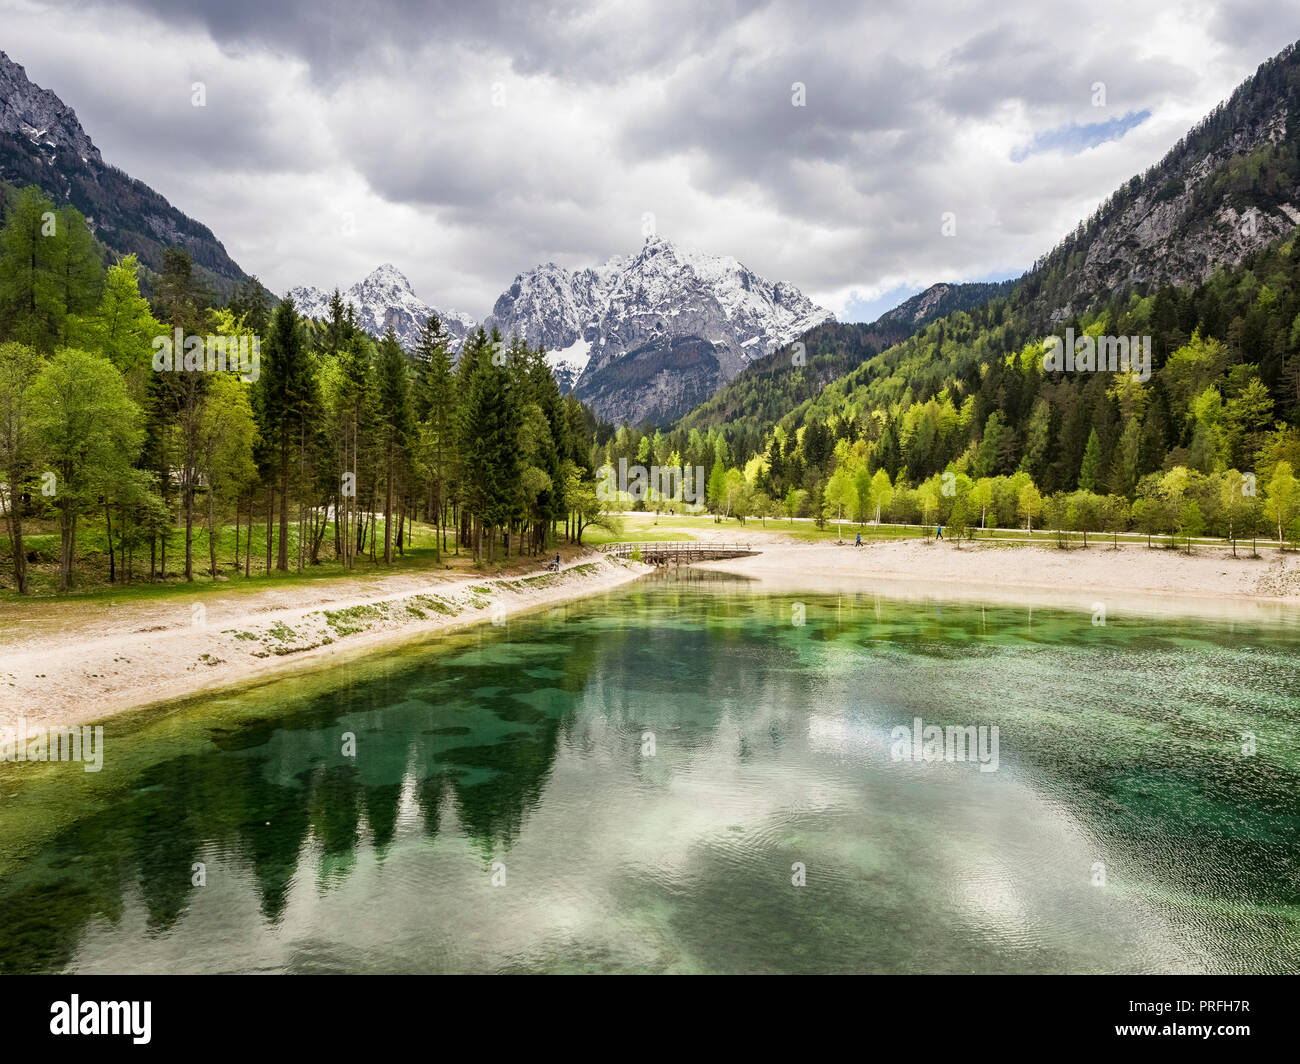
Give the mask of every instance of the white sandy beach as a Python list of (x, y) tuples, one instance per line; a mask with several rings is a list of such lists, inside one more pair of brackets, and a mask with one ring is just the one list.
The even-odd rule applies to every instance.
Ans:
[(1058, 549), (1054, 537), (1045, 536), (1043, 545), (1023, 546), (997, 542), (954, 543), (919, 539), (869, 541), (857, 548), (849, 532), (842, 543), (797, 541), (754, 528), (746, 534), (703, 535), (699, 538), (747, 542), (760, 553), (752, 557), (706, 562), (701, 567), (745, 576), (767, 591), (874, 591), (899, 598), (920, 596), (1023, 603), (1051, 608), (1092, 610), (1094, 603), (1151, 614), (1199, 615), (1208, 619), (1257, 618), (1300, 615), (1300, 561), (1300, 556), (1268, 550), (1251, 559), (1247, 545), (1235, 560), (1228, 551), (1200, 549), (1191, 554), (1134, 544), (1112, 549), (1110, 540), (1100, 539), (1085, 548)]
[(493, 577), (483, 575), (440, 579), (432, 574), (401, 574), (359, 581), (281, 586), (256, 593), (187, 595), (180, 588), (174, 598), (129, 601), (116, 605), (100, 601), (30, 604), (30, 616), (8, 610), (0, 637), (0, 727), (21, 717), (48, 726), (78, 724), (149, 705), (307, 668), (327, 668), (358, 655), (462, 625), (488, 621), (619, 586), (649, 571), (647, 567), (590, 553), (555, 574), (544, 570)]
[[(81, 723), (146, 706), (300, 670), (328, 667), (350, 658), (445, 630), (616, 588), (650, 570), (590, 552), (558, 575), (543, 571), (499, 577), (404, 574), (345, 582), (286, 585), (251, 593), (173, 597), (112, 602), (33, 603), (25, 610), (9, 611), (0, 632), (0, 684), (9, 694), (0, 707), (0, 726), (22, 717), (50, 725)], [(807, 542), (764, 530), (752, 523), (744, 528), (697, 526), (691, 532), (701, 542), (749, 543), (759, 554), (705, 563), (701, 567), (746, 578), (756, 590), (874, 593), (899, 598), (953, 598), (1092, 611), (1099, 601), (1112, 613), (1124, 611), (1223, 619), (1300, 621), (1300, 556), (1266, 551), (1256, 558), (1206, 550), (1191, 554), (1130, 544), (1115, 551), (1105, 540), (1084, 549), (1059, 550), (1048, 536), (1040, 547), (992, 543), (962, 544), (916, 540), (873, 542)]]

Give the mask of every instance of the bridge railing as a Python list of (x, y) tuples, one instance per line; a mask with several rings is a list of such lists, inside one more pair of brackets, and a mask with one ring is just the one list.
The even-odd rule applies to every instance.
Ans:
[(744, 554), (753, 553), (753, 548), (748, 544), (693, 541), (647, 541), (645, 542), (623, 542), (606, 544), (599, 547), (601, 551), (619, 557), (626, 557), (638, 552), (643, 555), (653, 555), (698, 556), (722, 554)]

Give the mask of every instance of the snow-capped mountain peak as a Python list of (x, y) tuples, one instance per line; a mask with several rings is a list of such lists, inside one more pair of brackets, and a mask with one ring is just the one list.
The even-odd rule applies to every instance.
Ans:
[[(458, 350), (466, 335), (478, 325), (470, 316), (454, 310), (440, 311), (417, 297), (408, 278), (391, 263), (384, 263), (341, 294), (345, 304), (351, 304), (360, 327), (377, 338), (391, 325), (400, 345), (409, 352), (417, 346), (421, 329), (431, 314), (437, 313), (452, 342), (452, 349)], [(299, 286), (288, 292), (301, 314), (319, 319), (328, 318), (331, 293), (312, 286)]]
[(363, 291), (370, 291), (381, 292), (385, 291), (406, 293), (413, 296), (414, 292), (408, 278), (391, 263), (383, 263), (358, 283), (356, 287)]
[(598, 267), (570, 270), (548, 262), (519, 275), (497, 301), (484, 325), (544, 346), (558, 381), (614, 421), (664, 420), (704, 398), (750, 363), (832, 316), (786, 282), (769, 282), (730, 256), (710, 255), (652, 234), (633, 255), (615, 257)]
[[(600, 266), (570, 269), (549, 261), (517, 275), (495, 303), (483, 327), (546, 349), (548, 362), (559, 383), (615, 422), (666, 421), (697, 404), (751, 363), (833, 316), (788, 283), (768, 281), (731, 256), (708, 254), (656, 235), (647, 238), (632, 256), (615, 256)], [(378, 337), (391, 325), (405, 350), (415, 349), (420, 329), (434, 308), (416, 296), (408, 279), (392, 263), (384, 263), (343, 293), (363, 329)], [(303, 286), (290, 292), (301, 312), (317, 319), (328, 316), (329, 292)], [(472, 317), (452, 311), (437, 311), (457, 351), (468, 333), (478, 326)]]

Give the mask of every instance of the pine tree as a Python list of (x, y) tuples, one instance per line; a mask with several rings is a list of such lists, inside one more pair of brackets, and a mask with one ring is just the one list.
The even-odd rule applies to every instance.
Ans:
[(380, 341), (376, 366), (378, 410), (378, 425), (381, 435), (385, 467), (385, 535), (384, 560), (391, 565), (393, 547), (392, 522), (395, 478), (409, 466), (409, 455), (414, 423), (406, 358), (390, 326)]
[[(211, 293), (194, 274), (191, 257), (184, 248), (172, 247), (164, 249), (161, 273), (156, 286), (154, 298), (155, 311), (160, 319), (182, 329), (185, 334), (201, 332), (204, 324), (203, 310), (212, 303)], [(178, 359), (181, 353), (175, 352)]]
[(431, 315), (422, 330), (418, 354), (423, 369), (416, 400), (418, 416), (424, 428), (425, 453), (429, 474), (429, 516), (435, 527), (435, 559), (441, 561), (441, 551), (446, 548), (444, 514), (448, 481), (455, 462), (457, 437), (457, 420), (452, 361), (446, 335), (436, 314)]
[(160, 405), (155, 408), (168, 421), (162, 432), (176, 435), (175, 460), (161, 459), (165, 499), (173, 464), (178, 475), (182, 510), (185, 525), (184, 574), (187, 581), (193, 581), (193, 550), (194, 504), (199, 474), (199, 431), (201, 410), (208, 383), (205, 356), (202, 346), (192, 351), (189, 345), (196, 339), (201, 341), (205, 310), (211, 294), (195, 277), (189, 253), (181, 248), (169, 248), (164, 251), (162, 272), (155, 296), (155, 305), (172, 329), (180, 331), (183, 346), (173, 351), (172, 371), (157, 376), (156, 389)]
[(71, 344), (106, 354), (119, 370), (129, 375), (145, 370), (149, 365), (152, 341), (164, 333), (164, 327), (154, 316), (147, 301), (140, 295), (138, 259), (132, 254), (124, 257), (116, 264), (109, 267), (99, 304), (93, 311), (75, 320), (70, 327)]
[(261, 430), (270, 447), (279, 483), (279, 540), (275, 567), (282, 572), (288, 570), (288, 500), (291, 459), (296, 448), (300, 448), (305, 434), (305, 417), (309, 414), (313, 392), (312, 372), (296, 310), (291, 299), (285, 298), (275, 308), (263, 354), (262, 387), (259, 411), (262, 418)]
[[(461, 361), (467, 381), (466, 393), (461, 415), (460, 448), (465, 480), (464, 491), (466, 506), (475, 520), (474, 535), (476, 561), (482, 564), (484, 528), (498, 528), (509, 516), (519, 475), (517, 401), (510, 384), (510, 372), (495, 328), (490, 339), (480, 328), (462, 352)], [(495, 557), (494, 539), (489, 544), (489, 561)]]
[(96, 308), (100, 300), (104, 283), (104, 269), (103, 260), (94, 238), (80, 212), (68, 204), (56, 212), (57, 237), (54, 242), (54, 265), (58, 278), (60, 300), (67, 316), (60, 338), (63, 343), (68, 343), (68, 323), (76, 316), (88, 314)]
[(67, 315), (85, 313), (97, 304), (103, 281), (103, 267), (93, 240), (80, 213), (69, 206), (56, 211), (52, 202), (34, 185), (21, 190), (0, 234), (0, 335), (48, 353), (67, 340)]
[(1078, 478), (1078, 486), (1082, 491), (1092, 492), (1096, 488), (1099, 470), (1101, 465), (1101, 454), (1100, 443), (1097, 431), (1094, 427), (1089, 434)]
[(251, 336), (262, 337), (268, 329), (271, 311), (269, 294), (256, 276), (250, 276), (247, 280), (237, 285), (228, 306), (237, 321), (242, 319), (243, 327)]
[(1141, 427), (1138, 417), (1132, 416), (1126, 423), (1112, 461), (1112, 471), (1110, 481), (1112, 492), (1131, 498), (1137, 484), (1139, 453), (1141, 442)]
[(363, 548), (361, 537), (363, 529), (355, 527), (357, 504), (363, 476), (368, 470), (363, 466), (361, 440), (370, 440), (375, 405), (370, 340), (354, 330), (339, 353), (338, 421), (340, 438), (340, 468), (342, 475), (339, 492), (343, 514), (339, 538), (345, 566), (351, 570), (357, 552)]

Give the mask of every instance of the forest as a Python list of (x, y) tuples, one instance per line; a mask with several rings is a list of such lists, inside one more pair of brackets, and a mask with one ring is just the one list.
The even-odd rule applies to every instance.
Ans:
[(709, 468), (709, 507), (729, 516), (769, 515), (975, 527), (1041, 527), (1080, 532), (1136, 530), (1154, 535), (1217, 536), (1232, 541), (1262, 533), (1288, 544), (1300, 539), (1296, 474), (1300, 461), (1300, 253), (1294, 233), (1195, 286), (1129, 291), (1059, 323), (1052, 334), (1151, 336), (1154, 376), (1144, 384), (1128, 373), (1045, 372), (1045, 336), (1021, 290), (947, 316), (866, 361), (766, 427), (749, 416), (702, 431), (685, 422), (670, 430), (621, 430), (606, 442), (597, 462), (682, 460)]
[[(427, 321), (415, 351), (363, 332), (337, 291), (325, 320), (309, 320), (250, 278), (221, 306), (181, 249), (168, 249), (156, 275), (128, 255), (110, 264), (80, 214), (29, 187), (17, 195), (0, 230), (0, 504), (8, 534), (0, 545), (5, 584), (27, 593), (31, 567), (52, 571), (58, 592), (89, 584), (302, 573), (327, 560), (344, 570), (392, 564), (409, 550), (418, 524), (435, 560), (464, 551), (479, 565), (581, 541), (584, 528), (620, 509), (702, 508), (653, 495), (602, 499), (596, 490), (599, 469), (620, 463), (707, 471), (706, 509), (720, 519), (781, 516), (833, 521), (947, 525), (955, 534), (992, 527), (1177, 537), (1276, 540), (1283, 548), (1300, 540), (1300, 255), (1294, 233), (1192, 287), (1133, 288), (1055, 324), (1051, 335), (1151, 337), (1154, 373), (1145, 383), (1126, 373), (1046, 371), (1041, 320), (1022, 286), (980, 305), (954, 311), (877, 354), (855, 327), (823, 326), (809, 339), (814, 359), (857, 365), (822, 388), (785, 387), (772, 365), (745, 387), (766, 389), (759, 412), (705, 427), (697, 416), (661, 429), (605, 425), (555, 383), (542, 350), (477, 330), (456, 353), (436, 316)], [(155, 358), (173, 335), (185, 348), (257, 351), (258, 366), (218, 370), (197, 357)], [(53, 550), (28, 545), (33, 530), (56, 541)], [(778, 397), (807, 396), (784, 410)]]
[[(22, 594), (31, 588), (31, 569), (49, 562), (61, 593), (84, 581), (121, 584), (168, 579), (301, 572), (328, 557), (344, 570), (391, 563), (408, 548), (417, 519), (431, 531), (433, 557), (471, 551), (477, 564), (548, 549), (561, 537), (580, 544), (583, 527), (601, 518), (591, 462), (597, 423), (578, 401), (561, 395), (540, 350), (478, 330), (456, 358), (436, 316), (425, 324), (416, 351), (403, 351), (390, 332), (377, 340), (363, 333), (336, 292), (326, 321), (304, 319), (288, 299), (276, 303), (254, 278), (239, 285), (225, 305), (201, 283), (185, 250), (169, 247), (155, 275), (129, 254), (106, 266), (106, 254), (75, 207), (59, 207), (30, 186), (15, 195), (0, 233), (0, 505), (8, 535), (0, 543), (6, 583)], [(215, 368), (190, 352), (218, 344), (258, 354), (256, 372)], [(27, 537), (50, 528), (56, 531), (53, 558), (30, 546)], [(172, 336), (185, 338), (186, 353), (155, 359)], [(93, 533), (95, 551), (79, 547)]]

